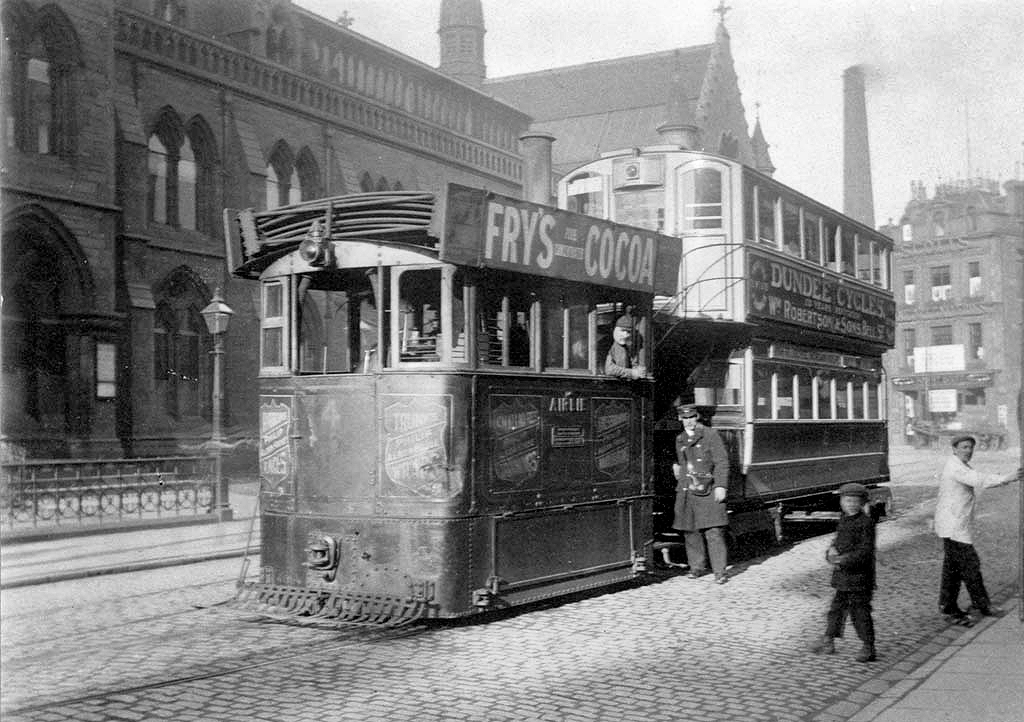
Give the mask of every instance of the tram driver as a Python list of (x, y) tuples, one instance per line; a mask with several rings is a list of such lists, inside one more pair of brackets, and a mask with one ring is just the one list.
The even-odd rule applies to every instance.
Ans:
[(613, 343), (606, 357), (605, 364), (605, 374), (626, 379), (638, 379), (646, 377), (648, 369), (640, 363), (640, 350), (642, 346), (642, 339), (636, 331), (637, 320), (633, 315), (625, 314), (617, 319), (613, 332)]

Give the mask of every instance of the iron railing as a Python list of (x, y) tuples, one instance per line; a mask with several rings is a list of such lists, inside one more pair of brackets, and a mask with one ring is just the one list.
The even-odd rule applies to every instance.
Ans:
[(57, 460), (10, 462), (0, 465), (0, 527), (5, 534), (66, 527), (113, 526), (172, 517), (198, 516), (208, 513), (217, 501), (212, 458), (204, 456), (189, 457), (162, 457), (104, 460)]

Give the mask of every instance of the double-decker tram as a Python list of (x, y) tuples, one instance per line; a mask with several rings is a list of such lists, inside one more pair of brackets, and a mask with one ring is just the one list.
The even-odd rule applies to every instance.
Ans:
[(451, 184), (443, 198), (416, 192), (363, 193), (261, 211), (227, 211), (230, 252), (240, 254), (233, 274), (260, 285), (260, 397), (261, 557), (259, 581), (242, 583), (242, 599), (262, 610), (395, 625), (412, 619), (457, 617), (629, 579), (646, 569), (652, 536), (654, 381), (641, 373), (627, 379), (604, 372), (616, 324), (632, 326), (628, 352), (638, 368), (651, 366), (653, 298), (674, 292), (680, 253), (678, 240), (650, 231)]
[(842, 483), (856, 481), (869, 486), (877, 512), (884, 512), (889, 502), (888, 480), (885, 381), (881, 355), (894, 344), (895, 306), (891, 290), (892, 239), (726, 157), (664, 146), (611, 153), (567, 175), (559, 184), (559, 207), (677, 237), (682, 248), (676, 292), (655, 298), (653, 329), (656, 424), (655, 440), (657, 503), (655, 530), (665, 531), (671, 523), (673, 437), (678, 431), (670, 405), (677, 396), (700, 407), (705, 421), (721, 432), (732, 457), (732, 476), (727, 502), (734, 534), (769, 522), (780, 536), (784, 519), (818, 518), (815, 512), (839, 509), (832, 492)]

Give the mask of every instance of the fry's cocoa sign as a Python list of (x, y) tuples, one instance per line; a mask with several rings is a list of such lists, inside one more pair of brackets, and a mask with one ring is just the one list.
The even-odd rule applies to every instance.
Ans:
[(440, 256), (446, 262), (494, 268), (653, 293), (675, 293), (681, 245), (679, 240), (644, 229), (629, 226), (452, 184), (448, 189), (445, 230)]

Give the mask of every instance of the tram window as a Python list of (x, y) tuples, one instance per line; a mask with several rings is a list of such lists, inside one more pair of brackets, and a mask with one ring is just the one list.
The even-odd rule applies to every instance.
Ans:
[(542, 319), (543, 339), (543, 359), (545, 368), (585, 370), (589, 369), (589, 322), (591, 307), (585, 299), (570, 297), (567, 292), (553, 292), (544, 298)]
[(812, 384), (812, 375), (807, 370), (802, 370), (797, 373), (796, 377), (797, 418), (802, 419), (810, 419), (814, 418), (812, 396), (813, 391)]
[(860, 419), (867, 418), (865, 414), (865, 399), (866, 385), (863, 379), (851, 379), (850, 386), (851, 384), (852, 399), (851, 418)]
[(840, 419), (847, 419), (851, 418), (850, 396), (852, 392), (852, 384), (848, 379), (841, 377), (836, 379), (835, 396), (835, 401), (836, 411), (835, 418)]
[(855, 237), (853, 233), (849, 228), (841, 227), (840, 232), (840, 271), (845, 274), (853, 276), (855, 273)]
[(829, 375), (819, 371), (815, 379), (816, 397), (816, 404), (817, 408), (814, 416), (816, 419), (827, 420), (835, 418), (835, 412), (833, 401), (835, 397), (834, 390), (834, 379)]
[(663, 187), (651, 190), (621, 191), (614, 193), (615, 213), (616, 222), (659, 232), (664, 231), (664, 216), (665, 192)]
[(376, 349), (378, 341), (376, 307), (369, 277), (361, 271), (329, 271), (300, 276), (296, 287), (299, 361), (299, 372), (316, 374), (335, 373), (346, 373), (363, 369), (366, 355)]
[(756, 188), (749, 178), (744, 178), (744, 239), (748, 242), (755, 243), (756, 235), (756, 228), (757, 208), (756, 204), (757, 200)]
[(441, 269), (401, 270), (398, 279), (398, 292), (399, 304), (397, 320), (398, 328), (399, 360), (405, 362), (427, 362), (440, 360), (439, 342), (442, 337), (441, 300)]
[(872, 244), (869, 239), (858, 236), (856, 240), (856, 264), (857, 278), (866, 282), (872, 282), (874, 273), (873, 262)]
[(783, 201), (782, 209), (783, 250), (787, 253), (797, 257), (801, 257), (800, 214), (800, 208), (791, 202)]
[(787, 367), (779, 367), (775, 374), (775, 400), (776, 412), (774, 418), (788, 420), (794, 418), (794, 392), (796, 380), (796, 376), (793, 370)]
[(755, 365), (753, 370), (754, 394), (754, 414), (756, 419), (772, 419), (772, 380), (773, 376), (770, 368), (763, 365)]
[(889, 258), (889, 253), (887, 249), (876, 243), (873, 248), (873, 265), (872, 282), (876, 285), (883, 288), (889, 288), (888, 278), (889, 278), (888, 268)]
[(601, 176), (592, 174), (581, 174), (570, 179), (567, 184), (567, 210), (600, 218), (604, 218), (603, 199), (603, 181)]
[(683, 227), (687, 230), (718, 229), (722, 227), (722, 179), (721, 172), (712, 168), (703, 168), (685, 173), (683, 178), (684, 208)]
[(824, 231), (822, 240), (823, 246), (823, 262), (826, 267), (834, 271), (839, 271), (838, 260), (839, 228), (837, 223), (830, 219), (825, 219), (823, 226)]
[(477, 318), (477, 349), (480, 363), (487, 365), (524, 367), (531, 365), (532, 299), (530, 294), (519, 290), (508, 293), (501, 293), (500, 289), (508, 286), (507, 282), (485, 282), (478, 287)]
[(453, 363), (467, 363), (466, 350), (467, 346), (466, 335), (466, 329), (472, 325), (467, 317), (469, 306), (469, 289), (465, 282), (462, 271), (457, 271), (454, 275), (452, 285), (452, 331), (449, 335), (451, 346), (451, 358)]
[(803, 219), (804, 247), (804, 257), (809, 261), (816, 263), (821, 263), (821, 232), (820, 225), (821, 219), (819, 215), (811, 213), (805, 211)]
[(261, 326), (261, 369), (281, 369), (286, 367), (285, 354), (285, 286), (283, 281), (273, 281), (262, 284), (263, 294)]
[(776, 211), (778, 195), (762, 187), (757, 188), (757, 214), (758, 242), (777, 248), (776, 219)]
[(879, 384), (872, 380), (865, 381), (865, 411), (864, 418), (869, 419), (876, 419), (881, 418), (880, 405)]

